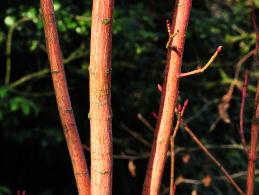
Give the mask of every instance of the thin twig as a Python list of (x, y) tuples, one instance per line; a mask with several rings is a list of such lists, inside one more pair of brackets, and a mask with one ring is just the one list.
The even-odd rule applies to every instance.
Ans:
[(233, 180), (231, 176), (226, 170), (223, 166), (208, 150), (201, 142), (198, 138), (188, 126), (184, 121), (183, 119), (181, 123), (182, 124), (184, 129), (191, 137), (201, 149), (209, 158), (220, 170), (226, 177), (227, 179), (237, 191), (239, 194), (244, 195), (246, 195), (245, 194), (234, 180)]
[(174, 182), (175, 181), (174, 176), (175, 178), (175, 138), (177, 134), (178, 130), (180, 126), (181, 114), (179, 108), (178, 111), (178, 119), (176, 123), (176, 125), (173, 131), (173, 135), (170, 136), (170, 144), (171, 160), (171, 164), (170, 181), (170, 195), (174, 195), (176, 190), (176, 186)]
[[(9, 84), (8, 87), (13, 88), (15, 88), (33, 79), (47, 75), (50, 71), (48, 68), (45, 68), (36, 72), (34, 72), (24, 76), (17, 80)], [(86, 55), (85, 54), (83, 51), (81, 51), (83, 48), (83, 46), (80, 46), (79, 48), (75, 50), (66, 58), (64, 58), (63, 63), (63, 65), (70, 63), (72, 61), (82, 57)]]
[(14, 30), (21, 24), (28, 21), (32, 20), (34, 18), (23, 17), (17, 21), (9, 28), (7, 37), (6, 48), (6, 68), (5, 79), (5, 83), (6, 85), (9, 84), (11, 75), (11, 55), (12, 41)]
[[(232, 178), (235, 179), (233, 178), (238, 178), (242, 177), (247, 176), (247, 171), (242, 171), (232, 174), (231, 175)], [(223, 176), (221, 176), (214, 179), (220, 180), (224, 180), (227, 179)], [(259, 169), (255, 170), (255, 175), (258, 175), (259, 173)]]
[(173, 135), (170, 136), (170, 143), (171, 161), (171, 168), (170, 185), (170, 195), (174, 195), (176, 190), (176, 185), (174, 180), (175, 176), (175, 139), (180, 126), (181, 122), (182, 119), (186, 108), (188, 104), (188, 99), (186, 99), (184, 103), (183, 108), (180, 104), (178, 105), (177, 114), (178, 118), (176, 124), (176, 125), (173, 131)]
[(154, 133), (155, 130), (146, 118), (140, 113), (138, 113), (137, 116), (138, 119), (149, 129), (151, 133)]
[(219, 46), (213, 55), (210, 59), (202, 68), (198, 68), (195, 70), (189, 72), (183, 73), (181, 73), (179, 77), (182, 77), (180, 78), (196, 74), (202, 73), (210, 66), (221, 50), (222, 48), (222, 46)]
[(124, 130), (129, 134), (136, 139), (141, 143), (149, 148), (151, 147), (151, 146), (150, 142), (149, 142), (143, 138), (142, 137), (139, 133), (137, 133), (128, 127), (122, 122), (121, 125), (122, 129)]
[(44, 69), (43, 69), (39, 71), (26, 75), (22, 77), (14, 82), (10, 84), (9, 85), (10, 88), (15, 88), (25, 83), (26, 82), (30, 81), (32, 79), (44, 76), (45, 75), (51, 71), (47, 68), (46, 68)]
[(244, 110), (245, 104), (246, 92), (248, 84), (248, 72), (246, 69), (245, 74), (245, 76), (244, 83), (242, 91), (242, 98), (240, 110), (240, 121), (239, 123), (240, 127), (239, 132), (244, 152), (248, 155), (248, 151), (246, 142), (244, 134), (244, 129), (243, 125), (244, 117)]

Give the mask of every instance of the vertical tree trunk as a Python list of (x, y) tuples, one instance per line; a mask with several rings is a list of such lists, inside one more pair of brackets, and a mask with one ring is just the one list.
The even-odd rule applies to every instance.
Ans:
[(58, 106), (59, 113), (63, 128), (72, 164), (78, 190), (79, 195), (90, 195), (90, 181), (85, 158), (83, 151), (74, 116), (70, 100), (63, 63), (62, 55), (59, 43), (59, 39), (56, 25), (52, 0), (40, 0), (45, 34), (48, 56), (50, 64), (56, 99)]
[(112, 155), (112, 121), (111, 98), (110, 90), (111, 84), (111, 63), (112, 41), (112, 26), (113, 0), (93, 0), (92, 16), (91, 35), (90, 62), (89, 70), (90, 84), (90, 110), (89, 115), (91, 131), (91, 195), (108, 195), (112, 193), (112, 164), (113, 160)]
[(171, 42), (171, 48), (168, 49), (167, 57), (167, 61), (165, 71), (165, 76), (164, 80), (159, 112), (157, 124), (153, 143), (144, 185), (143, 190), (143, 195), (155, 195), (159, 194), (160, 185), (167, 153), (169, 140), (171, 131), (174, 114), (178, 93), (179, 76), (181, 72), (181, 68), (184, 45), (186, 33), (191, 7), (191, 0), (176, 0), (174, 13), (172, 20), (172, 28), (171, 30), (175, 36)]

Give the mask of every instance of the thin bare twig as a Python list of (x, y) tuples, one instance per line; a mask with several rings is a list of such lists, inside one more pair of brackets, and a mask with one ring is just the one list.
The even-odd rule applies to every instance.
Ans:
[(30, 81), (31, 79), (38, 78), (44, 76), (51, 71), (47, 68), (43, 69), (38, 71), (24, 76), (14, 82), (9, 84), (10, 89), (11, 88), (15, 88), (25, 83), (26, 82)]
[(176, 125), (173, 131), (173, 135), (170, 136), (170, 144), (171, 160), (171, 164), (170, 181), (170, 195), (174, 195), (176, 190), (175, 179), (174, 180), (175, 174), (175, 138), (177, 134), (179, 127), (180, 127), (181, 113), (180, 109), (178, 109), (178, 121), (177, 119)]
[(188, 126), (184, 121), (183, 119), (181, 123), (182, 124), (184, 129), (191, 137), (201, 149), (209, 158), (220, 170), (225, 176), (227, 179), (231, 184), (237, 191), (239, 194), (244, 195), (246, 195), (245, 194), (238, 185), (233, 179), (231, 176), (226, 170), (223, 166), (208, 150), (201, 142), (198, 138)]
[(246, 142), (244, 134), (243, 120), (244, 114), (244, 108), (245, 104), (246, 92), (248, 84), (248, 72), (246, 69), (245, 74), (245, 76), (244, 83), (242, 91), (242, 98), (240, 110), (240, 121), (239, 123), (240, 127), (239, 132), (244, 152), (248, 155), (248, 151)]
[(7, 37), (6, 46), (6, 68), (5, 79), (5, 83), (6, 85), (9, 84), (11, 75), (11, 55), (12, 41), (14, 30), (21, 24), (28, 21), (32, 20), (33, 18), (24, 17), (18, 20), (9, 28)]
[(213, 55), (210, 59), (202, 68), (198, 68), (195, 70), (189, 72), (183, 73), (181, 73), (179, 77), (182, 77), (180, 78), (196, 74), (202, 73), (210, 66), (221, 50), (222, 48), (222, 46), (219, 46)]
[(180, 126), (181, 122), (182, 119), (186, 108), (188, 104), (188, 99), (186, 99), (184, 103), (183, 108), (180, 104), (178, 105), (177, 114), (178, 118), (176, 124), (176, 125), (173, 131), (173, 135), (171, 135), (170, 139), (170, 143), (171, 161), (171, 165), (170, 188), (170, 195), (174, 195), (176, 190), (176, 185), (174, 180), (175, 174), (174, 172), (175, 168), (175, 139)]
[(140, 113), (138, 113), (137, 116), (138, 119), (149, 129), (151, 133), (154, 133), (155, 130), (146, 118)]
[(149, 148), (151, 147), (151, 143), (146, 140), (138, 133), (134, 131), (127, 126), (122, 122), (121, 125), (122, 129), (124, 130), (129, 134), (136, 139), (141, 143)]

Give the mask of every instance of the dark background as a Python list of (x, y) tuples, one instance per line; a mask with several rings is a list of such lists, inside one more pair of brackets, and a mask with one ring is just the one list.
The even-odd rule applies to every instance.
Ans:
[[(8, 0), (0, 2), (0, 164), (0, 195), (15, 194), (18, 189), (25, 190), (27, 195), (38, 195), (77, 194), (70, 161), (57, 110), (50, 74), (41, 70), (49, 68), (38, 1), (29, 0), (25, 1)], [(162, 82), (166, 56), (165, 46), (167, 39), (165, 20), (170, 19), (174, 1), (141, 0), (117, 0), (115, 4), (113, 28), (112, 75), (113, 140), (114, 155), (114, 194), (128, 195), (141, 193), (153, 133), (137, 118), (137, 114), (141, 114), (155, 127), (156, 121), (150, 113), (158, 111), (160, 96), (156, 85)], [(229, 111), (231, 123), (227, 124), (220, 120), (217, 108), (221, 98), (227, 91), (234, 75), (235, 65), (241, 57), (254, 48), (255, 38), (247, 5), (243, 0), (194, 0), (187, 36), (182, 71), (186, 72), (206, 63), (218, 46), (223, 44), (223, 50), (212, 65), (205, 73), (182, 79), (180, 84), (179, 103), (189, 98), (189, 105), (185, 114), (185, 119), (204, 144), (213, 146), (212, 152), (231, 174), (243, 172), (247, 170), (247, 158), (241, 149), (238, 131), (242, 84), (235, 88)], [(56, 14), (70, 94), (78, 127), (83, 145), (89, 146), (89, 121), (87, 116), (89, 108), (88, 93), (88, 78), (91, 8), (91, 1), (64, 0), (55, 2)], [(221, 173), (196, 146), (189, 136), (181, 130), (176, 138), (176, 149), (183, 149), (176, 156), (176, 176), (192, 179), (189, 184), (180, 184), (177, 189), (177, 194), (189, 194), (196, 189), (199, 194), (235, 194), (236, 192), (228, 182), (220, 177)], [(250, 74), (248, 94), (245, 110), (245, 135), (248, 142), (256, 80), (258, 73), (251, 57), (243, 66), (239, 77), (242, 83), (244, 68), (249, 68)], [(170, 162), (168, 157), (161, 189), (161, 195), (168, 194)], [(10, 82), (5, 82), (6, 74), (6, 65), (8, 58), (11, 62)], [(244, 175), (236, 178), (237, 183), (245, 187), (246, 177)], [(129, 133), (136, 133), (149, 143), (145, 145)], [(136, 166), (136, 175), (128, 170), (129, 163)], [(203, 182), (206, 176), (213, 179), (206, 188)], [(255, 178), (255, 190), (259, 193), (259, 177)], [(6, 45), (11, 43), (11, 53), (9, 57)], [(129, 155), (131, 159), (120, 159), (124, 153)], [(89, 151), (85, 151), (89, 166)], [(231, 149), (226, 149), (225, 145), (229, 145)]]

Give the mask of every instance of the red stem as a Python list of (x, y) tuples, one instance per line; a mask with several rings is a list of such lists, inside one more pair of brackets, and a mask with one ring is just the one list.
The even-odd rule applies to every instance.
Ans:
[[(254, 187), (254, 176), (256, 157), (256, 150), (258, 142), (259, 122), (259, 78), (258, 80), (256, 92), (254, 109), (254, 113), (252, 121), (251, 129), (250, 148), (248, 164), (247, 184), (247, 195), (253, 195)], [(256, 18), (255, 9), (253, 5), (252, 6), (251, 10), (252, 21), (255, 33), (256, 33), (256, 51), (254, 57), (255, 62), (258, 66), (259, 65), (258, 61), (259, 53), (259, 35), (258, 28), (256, 22)]]
[(88, 172), (85, 158), (83, 150), (77, 128), (70, 100), (63, 63), (62, 55), (60, 47), (58, 34), (56, 25), (52, 0), (40, 0), (43, 20), (48, 56), (50, 64), (56, 99), (58, 106), (59, 114), (62, 124), (70, 156), (72, 163), (74, 174), (79, 195), (90, 195), (90, 180)]
[(164, 80), (159, 112), (157, 124), (152, 147), (151, 155), (149, 161), (142, 194), (145, 195), (155, 195), (159, 194), (159, 191), (165, 162), (166, 158), (172, 125), (177, 98), (178, 93), (179, 77), (181, 69), (183, 52), (187, 26), (188, 24), (192, 0), (176, 0), (175, 9), (173, 16), (172, 23), (172, 28), (171, 32), (177, 35), (172, 39), (170, 47), (167, 54), (167, 61), (165, 71), (165, 76)]
[(245, 74), (245, 76), (244, 83), (242, 91), (242, 98), (240, 112), (240, 130), (239, 132), (243, 149), (246, 154), (248, 154), (247, 146), (244, 134), (243, 122), (244, 112), (245, 102), (246, 94), (248, 83), (248, 72), (246, 69)]
[(247, 195), (253, 195), (254, 187), (254, 179), (255, 163), (256, 159), (257, 161), (256, 154), (256, 150), (258, 142), (259, 123), (259, 79), (258, 81), (256, 94), (255, 101), (254, 116), (253, 116), (251, 129), (250, 148), (248, 164), (247, 184)]
[(111, 87), (111, 63), (112, 41), (112, 16), (114, 3), (113, 0), (94, 0), (92, 9), (91, 42), (90, 55), (89, 78), (90, 88), (89, 92), (90, 98), (90, 110), (89, 114), (91, 133), (91, 195), (107, 195), (112, 194), (112, 166), (113, 162), (112, 151), (112, 120), (111, 97), (110, 89)]

